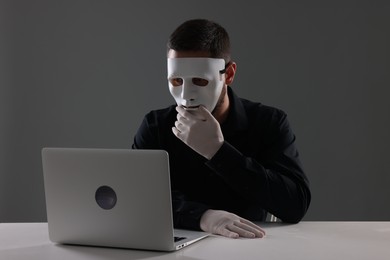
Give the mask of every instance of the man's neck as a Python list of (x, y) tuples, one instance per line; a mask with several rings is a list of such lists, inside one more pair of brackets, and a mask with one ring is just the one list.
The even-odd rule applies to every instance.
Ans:
[(228, 96), (227, 93), (224, 97), (224, 99), (214, 112), (213, 111), (213, 116), (216, 118), (220, 125), (227, 119), (229, 112), (230, 105), (230, 101)]

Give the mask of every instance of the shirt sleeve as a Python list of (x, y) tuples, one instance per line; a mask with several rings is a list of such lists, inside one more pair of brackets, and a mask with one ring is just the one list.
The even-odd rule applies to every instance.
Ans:
[[(210, 208), (208, 205), (191, 200), (187, 198), (184, 193), (176, 189), (172, 189), (172, 207), (174, 227), (178, 228), (196, 230), (200, 230), (200, 219), (204, 212)], [(158, 124), (156, 117), (152, 112), (145, 116), (136, 134), (132, 145), (132, 149), (164, 149), (159, 139)]]
[(156, 121), (151, 117), (152, 113), (152, 112), (145, 116), (134, 138), (132, 146), (133, 149), (159, 149), (158, 146), (158, 140), (156, 136), (157, 131), (156, 133), (153, 129), (153, 126), (156, 125)]
[(201, 217), (206, 210), (211, 209), (208, 205), (201, 203), (192, 201), (185, 197), (183, 193), (177, 190), (172, 190), (172, 205), (174, 226), (177, 228), (196, 230), (201, 230), (200, 225), (200, 221)]
[(238, 193), (247, 199), (251, 200), (260, 205), (264, 209), (279, 218), (284, 222), (295, 223), (299, 222), (305, 214), (310, 204), (311, 197), (308, 180), (303, 170), (299, 159), (298, 152), (295, 146), (295, 137), (289, 125), (286, 115), (285, 114), (273, 123), (272, 137), (265, 157), (260, 157), (260, 155), (255, 153), (251, 156), (246, 156), (226, 141), (212, 159), (205, 164), (219, 175)]

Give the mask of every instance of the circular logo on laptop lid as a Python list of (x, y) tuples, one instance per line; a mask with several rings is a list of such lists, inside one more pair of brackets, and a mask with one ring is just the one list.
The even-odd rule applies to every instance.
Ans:
[(113, 208), (116, 204), (117, 200), (117, 197), (115, 192), (111, 187), (107, 186), (103, 185), (105, 186), (100, 186), (96, 191), (95, 195), (95, 199), (97, 203), (102, 209), (109, 210)]

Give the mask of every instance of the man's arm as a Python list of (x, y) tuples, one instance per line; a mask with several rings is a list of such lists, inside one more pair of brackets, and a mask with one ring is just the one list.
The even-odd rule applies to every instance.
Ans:
[[(200, 225), (200, 219), (204, 212), (211, 208), (209, 206), (198, 202), (192, 201), (186, 197), (184, 193), (178, 190), (172, 190), (172, 200), (173, 214), (174, 226), (177, 228), (196, 230), (201, 230)], [(145, 116), (134, 138), (132, 146), (133, 149), (164, 149), (159, 138), (159, 127), (162, 127), (157, 120), (158, 117), (156, 112), (151, 112)], [(166, 118), (164, 116), (164, 123)]]
[(274, 140), (269, 144), (270, 148), (265, 152), (266, 156), (260, 160), (260, 155), (255, 154), (251, 157), (244, 155), (229, 143), (225, 141), (213, 158), (206, 163), (214, 172), (219, 175), (235, 190), (240, 194), (249, 200), (253, 200), (260, 205), (266, 210), (285, 222), (296, 223), (302, 219), (306, 212), (309, 206), (311, 198), (308, 181), (303, 171), (295, 144), (295, 137), (289, 125), (286, 115), (284, 114), (277, 122), (277, 124), (273, 129)]
[[(195, 112), (189, 112), (177, 106), (178, 117), (172, 130), (177, 137), (199, 154), (209, 160), (206, 165), (225, 180), (235, 191), (249, 201), (253, 201), (264, 209), (286, 222), (297, 223), (303, 218), (309, 206), (311, 197), (307, 179), (302, 169), (295, 144), (295, 137), (289, 125), (286, 114), (279, 110), (273, 110), (272, 120), (265, 122), (270, 131), (267, 137), (268, 147), (257, 147), (258, 153), (254, 152), (251, 156), (246, 156), (226, 141), (223, 136), (218, 122), (205, 108), (201, 107)], [(265, 133), (256, 133), (249, 137), (256, 144), (256, 140), (265, 139), (257, 136)], [(257, 144), (260, 146), (265, 144)]]

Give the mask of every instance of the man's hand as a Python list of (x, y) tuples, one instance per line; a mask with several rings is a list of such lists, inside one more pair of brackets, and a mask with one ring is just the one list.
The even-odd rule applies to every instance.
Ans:
[(195, 110), (187, 111), (183, 107), (177, 106), (176, 109), (178, 113), (175, 125), (172, 130), (176, 137), (181, 140), (190, 147), (205, 158), (210, 159), (215, 155), (224, 142), (224, 138), (220, 126), (218, 122), (206, 108), (202, 106)]
[(265, 231), (255, 224), (248, 220), (242, 218), (234, 214), (225, 211), (217, 210), (213, 210), (209, 209), (202, 216), (200, 222), (200, 226), (203, 231), (211, 233), (220, 235), (231, 238), (245, 237), (246, 238), (261, 238), (265, 236)]

